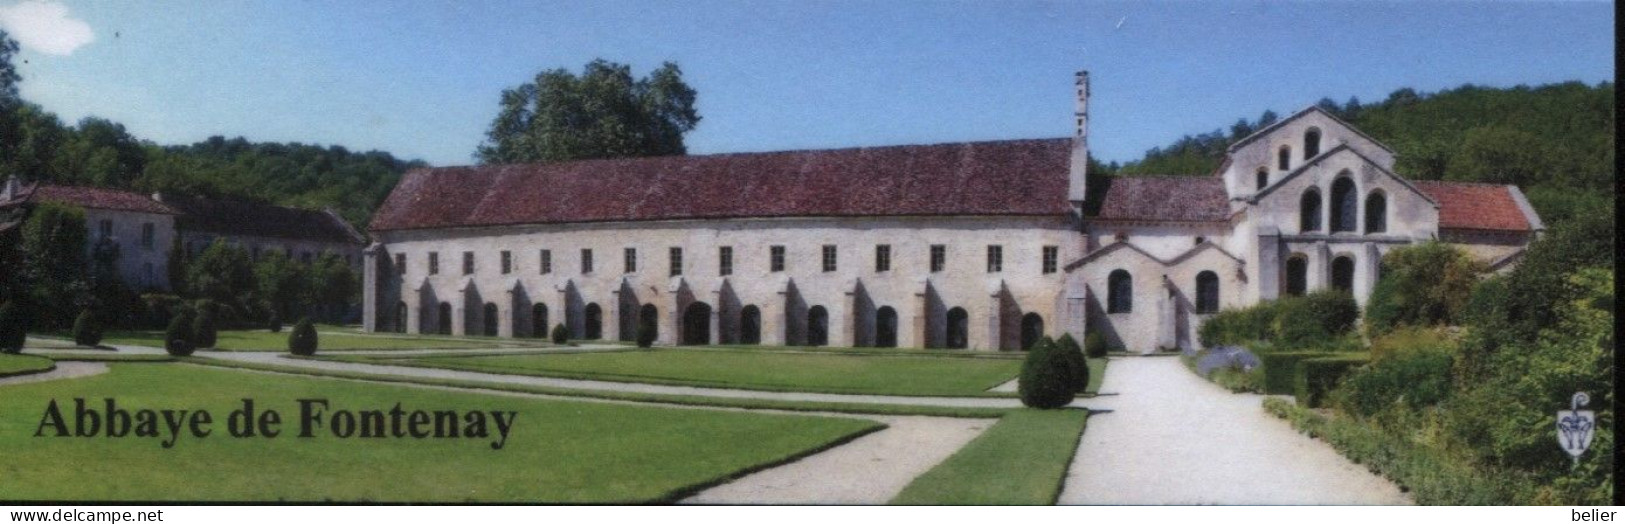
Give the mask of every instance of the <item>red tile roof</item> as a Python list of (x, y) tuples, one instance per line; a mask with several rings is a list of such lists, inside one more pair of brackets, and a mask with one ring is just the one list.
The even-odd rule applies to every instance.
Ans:
[(179, 214), (175, 210), (142, 194), (123, 190), (89, 187), (48, 185), (36, 184), (22, 191), (5, 205), (33, 200), (55, 202), (74, 205), (82, 208), (127, 211), (158, 214)]
[(1463, 229), (1509, 231), (1528, 231), (1532, 229), (1528, 220), (1511, 191), (1512, 186), (1464, 182), (1412, 181), (1416, 187), (1439, 203), (1439, 229)]
[(710, 218), (844, 216), (1064, 215), (1070, 212), (1067, 194), (1070, 146), (1068, 138), (824, 150), (578, 161), (547, 164), (430, 168), (408, 171), (374, 216), (369, 228), (376, 231), (468, 226)]
[(1225, 221), (1231, 215), (1222, 178), (1187, 176), (1125, 176), (1111, 177), (1098, 211), (1089, 218), (1103, 220), (1208, 222)]

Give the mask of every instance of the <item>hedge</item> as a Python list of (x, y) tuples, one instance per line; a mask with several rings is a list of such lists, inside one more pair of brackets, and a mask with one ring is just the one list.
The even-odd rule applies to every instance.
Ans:
[(1357, 368), (1369, 362), (1369, 355), (1340, 355), (1302, 360), (1297, 364), (1294, 385), (1294, 395), (1299, 405), (1310, 408), (1318, 408), (1325, 404), (1328, 396), (1343, 378)]
[(1264, 374), (1263, 383), (1264, 394), (1293, 394), (1295, 390), (1295, 381), (1297, 365), (1300, 361), (1315, 358), (1321, 358), (1334, 355), (1323, 351), (1301, 351), (1297, 352), (1263, 353), (1259, 355)]

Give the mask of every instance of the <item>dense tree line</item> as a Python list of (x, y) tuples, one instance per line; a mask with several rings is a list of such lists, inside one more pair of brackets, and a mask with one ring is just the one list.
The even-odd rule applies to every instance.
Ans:
[[(1396, 171), (1410, 179), (1471, 181), (1515, 184), (1521, 187), (1548, 224), (1565, 221), (1581, 213), (1611, 212), (1614, 180), (1614, 87), (1611, 82), (1590, 86), (1578, 81), (1530, 87), (1497, 88), (1469, 85), (1433, 93), (1422, 93), (1408, 88), (1396, 90), (1380, 103), (1364, 104), (1354, 97), (1341, 104), (1325, 98), (1316, 104), (1398, 151)], [(1241, 119), (1227, 129), (1183, 137), (1168, 146), (1150, 149), (1142, 159), (1127, 163), (1117, 170), (1120, 174), (1209, 175), (1222, 160), (1228, 144), (1276, 122), (1280, 117), (1269, 110), (1254, 120)]]

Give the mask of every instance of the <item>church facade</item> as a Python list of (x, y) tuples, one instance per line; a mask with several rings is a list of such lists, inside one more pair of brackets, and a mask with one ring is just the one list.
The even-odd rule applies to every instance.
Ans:
[(866, 346), (1018, 350), (1043, 337), (1099, 331), (1111, 346), (1138, 352), (1197, 346), (1196, 329), (1214, 311), (1329, 287), (1348, 289), (1362, 303), (1376, 280), (1380, 255), (1398, 246), (1435, 239), (1459, 245), (1494, 269), (1512, 265), (1543, 226), (1519, 190), (1512, 186), (1407, 180), (1393, 171), (1395, 151), (1319, 109), (1311, 107), (1235, 143), (1211, 177), (1115, 177), (1090, 183), (1087, 162), (1088, 76), (1077, 74), (1076, 129), (1070, 138), (422, 169), (407, 173), (370, 222), (373, 243), (364, 253), (367, 330), (538, 338), (562, 324), (573, 338), (633, 340), (640, 318), (656, 324), (658, 343)]

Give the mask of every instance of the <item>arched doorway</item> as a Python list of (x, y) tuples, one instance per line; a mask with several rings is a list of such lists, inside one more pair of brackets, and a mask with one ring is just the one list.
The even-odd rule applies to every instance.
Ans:
[(543, 303), (536, 303), (532, 305), (531, 330), (532, 336), (539, 338), (544, 338), (550, 336), (550, 327), (548, 315), (549, 311), (547, 305)]
[(493, 303), (485, 303), (482, 309), (482, 325), (483, 329), (481, 334), (494, 337), (498, 335), (498, 307)]
[(1042, 317), (1036, 313), (1027, 313), (1021, 317), (1020, 345), (1020, 349), (1024, 351), (1029, 350), (1042, 338), (1044, 330), (1044, 325)]
[(1306, 293), (1307, 287), (1307, 259), (1302, 256), (1294, 256), (1287, 259), (1286, 265), (1285, 294), (1289, 296), (1300, 296)]
[(585, 307), (584, 314), (585, 318), (583, 339), (594, 340), (602, 339), (602, 311), (600, 306), (595, 303), (590, 303)]
[(639, 325), (646, 327), (649, 331), (649, 336), (656, 341), (659, 338), (658, 333), (658, 309), (652, 304), (644, 304), (639, 308), (638, 319)]
[(760, 310), (757, 306), (751, 305), (747, 305), (741, 310), (740, 327), (740, 343), (745, 344), (760, 344), (761, 324), (761, 315)]
[(438, 306), (437, 322), (436, 327), (436, 333), (443, 335), (450, 335), (452, 324), (452, 307), (450, 303), (446, 302), (441, 302)]
[(393, 331), (405, 334), (408, 320), (408, 308), (405, 302), (397, 302), (394, 323), (392, 327)]
[(807, 345), (812, 346), (823, 346), (828, 345), (828, 314), (826, 309), (822, 306), (814, 306), (808, 310), (807, 333)]
[(876, 310), (875, 337), (875, 347), (897, 347), (897, 340), (898, 318), (896, 311), (891, 307), (885, 306)]
[(1354, 279), (1355, 267), (1353, 259), (1347, 256), (1339, 256), (1333, 259), (1332, 268), (1332, 280), (1331, 284), (1334, 289), (1345, 291), (1352, 292)]
[(952, 349), (963, 349), (968, 347), (968, 313), (963, 308), (955, 307), (947, 311), (947, 322), (946, 347)]
[(712, 307), (705, 303), (696, 301), (687, 306), (684, 312), (681, 339), (681, 343), (685, 345), (706, 345), (711, 343), (710, 334)]

